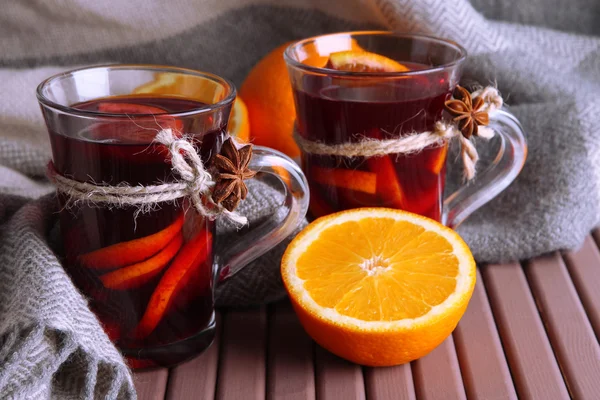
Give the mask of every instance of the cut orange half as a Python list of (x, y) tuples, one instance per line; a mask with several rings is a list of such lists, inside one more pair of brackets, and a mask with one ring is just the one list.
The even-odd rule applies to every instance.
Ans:
[(282, 277), (296, 313), (308, 334), (319, 344), (333, 353), (353, 362), (370, 366), (388, 366), (402, 364), (426, 355), (443, 341), (453, 331), (466, 308), (475, 284), (476, 264), (467, 246), (457, 233), (433, 220), (403, 211), (383, 208), (361, 208), (332, 214), (316, 220), (301, 232), (289, 245), (282, 260)]
[(403, 72), (411, 70), (404, 65), (384, 56), (375, 53), (364, 51), (348, 50), (350, 51), (344, 51), (331, 53), (327, 64), (327, 68), (343, 71), (354, 72)]

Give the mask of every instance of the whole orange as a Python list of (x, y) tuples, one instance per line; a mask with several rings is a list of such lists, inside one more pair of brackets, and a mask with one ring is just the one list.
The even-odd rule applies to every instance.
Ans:
[(284, 51), (290, 43), (286, 43), (272, 51), (257, 63), (250, 72), (241, 86), (239, 93), (247, 107), (250, 124), (250, 134), (252, 142), (257, 145), (261, 145), (273, 148), (293, 157), (299, 156), (300, 152), (292, 136), (295, 117), (295, 109), (293, 95), (286, 65), (283, 58)]

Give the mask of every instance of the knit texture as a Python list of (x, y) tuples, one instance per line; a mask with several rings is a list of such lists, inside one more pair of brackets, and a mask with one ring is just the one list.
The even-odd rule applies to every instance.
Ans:
[(75, 289), (49, 245), (48, 241), (55, 214), (55, 197), (51, 195), (26, 204), (13, 213), (24, 199), (6, 195), (0, 198), (0, 215), (4, 216), (1, 221), (0, 271), (0, 392), (3, 398), (26, 399), (40, 399), (48, 396), (59, 399), (74, 398), (131, 398), (135, 396), (131, 375), (121, 356), (104, 333), (98, 321), (88, 309), (85, 298)]
[[(526, 259), (552, 250), (576, 248), (600, 219), (600, 66), (599, 11), (595, 0), (511, 0), (352, 0), (324, 1), (226, 0), (208, 3), (195, 0), (140, 0), (107, 3), (64, 0), (40, 2), (11, 2), (1, 8), (0, 24), (0, 133), (0, 397), (17, 399), (40, 399), (135, 398), (128, 369), (60, 265), (53, 248), (60, 248), (52, 197), (37, 198), (53, 191), (43, 174), (51, 153), (48, 139), (34, 94), (38, 83), (54, 73), (83, 65), (110, 62), (169, 64), (199, 69), (225, 76), (239, 85), (251, 67), (267, 52), (287, 41), (322, 33), (370, 28), (379, 28), (426, 33), (456, 40), (469, 51), (462, 83), (496, 84), (508, 107), (524, 124), (530, 153), (522, 173), (508, 189), (468, 219), (458, 230), (480, 262)], [(218, 305), (244, 306), (272, 301), (284, 295), (278, 272), (280, 257), (289, 239), (218, 288)], [(249, 197), (239, 210), (256, 225), (273, 213), (281, 219), (281, 194), (270, 186), (252, 183)], [(245, 233), (220, 223), (218, 249), (227, 249), (229, 243)], [(450, 169), (461, 172), (458, 163)]]

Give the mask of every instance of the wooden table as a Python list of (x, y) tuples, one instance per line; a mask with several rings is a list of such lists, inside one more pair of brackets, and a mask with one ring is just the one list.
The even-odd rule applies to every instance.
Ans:
[(220, 334), (213, 346), (199, 357), (175, 368), (138, 373), (134, 377), (140, 400), (160, 399), (279, 400), (318, 400), (483, 399), (600, 399), (600, 231), (588, 237), (580, 250), (563, 254), (555, 253), (521, 263), (480, 266), (474, 294), (466, 313), (451, 337), (427, 356), (410, 364), (387, 368), (366, 368), (343, 361), (314, 344), (304, 332), (287, 302), (245, 311), (224, 311), (220, 316)]

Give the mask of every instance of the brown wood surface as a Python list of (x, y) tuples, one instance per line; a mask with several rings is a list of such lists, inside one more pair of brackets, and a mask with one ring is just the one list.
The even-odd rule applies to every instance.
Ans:
[(538, 399), (555, 400), (570, 399), (541, 319), (537, 311), (534, 299), (529, 289), (528, 283), (520, 264), (513, 264), (491, 265), (485, 266), (482, 270), (483, 281), (486, 286), (493, 313), (517, 391), (520, 398), (526, 400), (534, 400)]
[(218, 379), (216, 399), (221, 400), (237, 400), (241, 399), (254, 400), (264, 400), (266, 393), (266, 333), (267, 321), (265, 308), (242, 311), (231, 311), (225, 314), (222, 329), (220, 359), (218, 373)]
[(340, 399), (351, 400), (366, 400), (365, 392), (364, 381), (361, 367), (344, 360), (330, 353), (318, 345), (316, 347), (316, 379), (317, 399), (322, 400), (336, 400)]
[(473, 399), (516, 399), (517, 397), (506, 359), (489, 305), (481, 275), (478, 270), (475, 289), (467, 310), (453, 334), (467, 397)]
[(169, 371), (165, 368), (155, 370), (140, 372), (134, 374), (134, 382), (139, 399), (148, 400), (160, 400), (164, 399)]
[(415, 400), (416, 398), (410, 363), (404, 365), (382, 368), (364, 368), (364, 374), (367, 397), (370, 400)]
[(439, 346), (426, 356), (413, 362), (412, 369), (416, 392), (418, 399), (426, 400), (449, 399), (447, 400), (462, 399), (466, 399), (465, 391), (463, 383), (452, 336), (450, 336)]
[(562, 258), (558, 253), (549, 255), (531, 260), (526, 269), (526, 273), (543, 319), (560, 366), (566, 379), (568, 389), (575, 399), (597, 399), (600, 394), (600, 346), (594, 334)]
[(595, 400), (600, 399), (600, 259), (600, 231), (595, 231), (585, 242), (581, 248), (561, 255), (557, 253), (526, 262), (481, 266), (472, 300), (464, 316), (451, 337), (427, 356), (410, 364), (386, 368), (362, 367), (343, 360), (314, 344), (303, 331), (289, 303), (285, 301), (268, 307), (234, 311), (223, 311), (218, 338), (208, 350), (192, 360), (173, 368), (135, 373), (134, 380), (140, 400), (177, 399), (264, 400), (387, 400), (516, 399), (558, 399)]
[(267, 400), (315, 400), (314, 346), (312, 341), (304, 331), (295, 315), (289, 302), (281, 302), (271, 308), (269, 328), (268, 361), (268, 383)]
[(211, 347), (199, 356), (189, 361), (175, 367), (171, 369), (168, 383), (166, 400), (175, 400), (214, 399), (216, 385), (220, 343), (219, 333), (221, 326), (221, 317), (217, 313), (217, 335)]
[(587, 237), (581, 249), (571, 252), (565, 253), (565, 260), (571, 277), (576, 287), (579, 296), (598, 339), (600, 339), (600, 251), (594, 242), (593, 237)]

